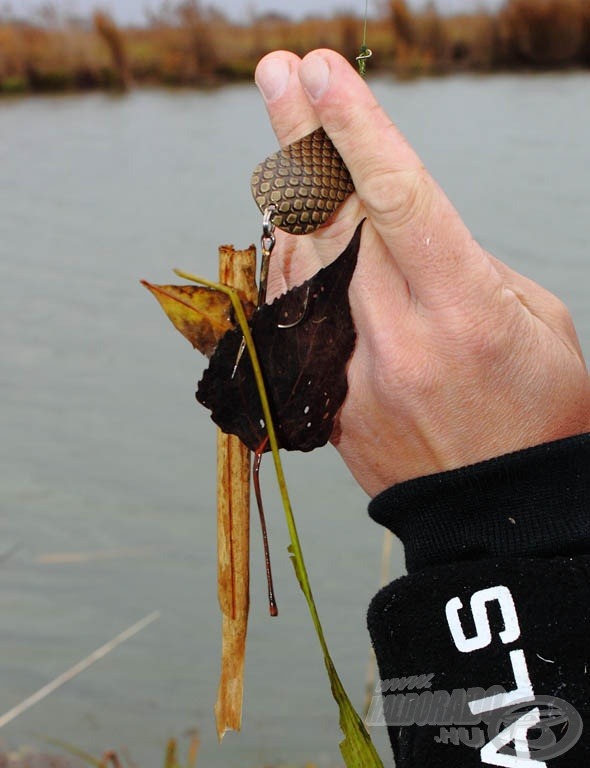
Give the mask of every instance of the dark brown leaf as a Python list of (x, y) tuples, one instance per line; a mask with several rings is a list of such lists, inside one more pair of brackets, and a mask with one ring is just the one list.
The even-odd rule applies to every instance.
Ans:
[[(333, 263), (322, 269), (311, 279), (255, 311), (250, 326), (264, 376), (279, 445), (289, 450), (309, 451), (326, 443), (332, 434), (335, 418), (347, 394), (347, 364), (354, 348), (356, 336), (349, 305), (348, 290), (357, 261), (362, 221), (347, 248)], [(238, 435), (249, 448), (256, 450), (264, 443), (267, 433), (249, 355), (245, 350), (235, 368), (242, 340), (241, 330), (235, 329), (226, 333), (220, 341), (197, 390), (197, 399), (212, 411), (212, 418), (223, 431)]]

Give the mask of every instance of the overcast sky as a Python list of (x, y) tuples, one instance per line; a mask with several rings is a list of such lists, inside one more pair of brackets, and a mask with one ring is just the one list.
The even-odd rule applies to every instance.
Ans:
[[(295, 18), (311, 14), (329, 15), (336, 10), (352, 10), (360, 16), (364, 12), (365, 0), (203, 0), (203, 5), (212, 5), (217, 7), (229, 17), (236, 20), (245, 20), (250, 12), (261, 13), (272, 11), (278, 11)], [(110, 11), (118, 23), (123, 24), (129, 23), (140, 24), (146, 20), (145, 9), (159, 7), (162, 0), (54, 0), (54, 4), (86, 16), (90, 10), (99, 6)], [(437, 5), (441, 10), (450, 11), (464, 10), (470, 7), (497, 6), (501, 0), (437, 0)], [(0, 6), (9, 5), (19, 16), (41, 5), (41, 0), (0, 0)], [(374, 13), (378, 5), (378, 0), (369, 0), (369, 11)], [(427, 0), (409, 0), (410, 4), (418, 7), (424, 4)]]

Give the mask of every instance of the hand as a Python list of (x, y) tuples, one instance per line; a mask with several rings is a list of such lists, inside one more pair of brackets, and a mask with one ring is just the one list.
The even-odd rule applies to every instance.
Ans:
[(590, 380), (570, 316), (559, 299), (488, 254), (473, 238), (456, 211), (352, 67), (336, 53), (320, 49), (301, 59), (287, 51), (269, 54), (257, 65), (256, 80), (265, 98), (272, 125), (283, 147), (322, 124), (342, 156), (357, 188), (328, 225), (312, 235), (297, 237), (279, 233), (269, 275), (269, 293), (276, 295), (308, 278), (342, 251), (361, 218), (366, 216), (358, 265), (349, 292), (358, 339), (348, 370), (349, 390), (333, 440), (356, 479), (371, 496), (400, 481), (458, 467), (529, 446), (590, 430)]

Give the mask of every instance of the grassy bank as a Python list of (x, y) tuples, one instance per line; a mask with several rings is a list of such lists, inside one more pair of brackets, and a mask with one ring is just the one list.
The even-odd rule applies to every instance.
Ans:
[[(277, 14), (255, 18), (247, 25), (233, 24), (220, 12), (205, 7), (195, 0), (165, 4), (160, 11), (151, 14), (143, 28), (121, 28), (106, 13), (97, 11), (91, 19), (68, 18), (47, 3), (28, 21), (0, 14), (0, 93), (10, 93), (125, 88), (135, 85), (205, 86), (251, 78), (257, 61), (268, 51), (283, 47), (301, 54), (319, 46), (334, 48), (353, 61), (361, 43), (363, 20), (351, 15), (336, 15), (329, 19), (310, 18), (295, 23)], [(421, 12), (413, 12), (405, 0), (390, 0), (382, 5), (382, 18), (369, 21), (367, 40), (374, 53), (371, 70), (394, 71), (401, 77), (469, 70), (482, 71), (590, 67), (590, 4), (585, 0), (508, 0), (496, 14), (479, 12), (453, 16), (440, 16), (432, 6)]]

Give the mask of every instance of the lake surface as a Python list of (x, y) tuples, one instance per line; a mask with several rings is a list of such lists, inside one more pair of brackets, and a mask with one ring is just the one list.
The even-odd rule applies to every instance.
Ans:
[[(218, 244), (230, 242), (241, 248), (258, 240), (260, 220), (248, 188), (251, 171), (276, 145), (255, 87), (239, 86), (208, 93), (148, 91), (121, 97), (94, 95), (0, 101), (0, 283), (2, 358), (0, 376), (1, 547), (0, 552), (0, 715), (134, 622), (157, 608), (161, 619), (0, 731), (0, 748), (39, 745), (49, 735), (96, 753), (125, 747), (142, 767), (160, 765), (166, 739), (198, 728), (202, 739), (199, 765), (231, 768), (312, 761), (323, 767), (339, 764), (337, 717), (316, 641), (286, 553), (287, 533), (268, 461), (263, 476), (280, 618), (268, 618), (258, 527), (253, 523), (252, 597), (243, 730), (217, 746), (213, 715), (219, 659), (219, 614), (216, 600), (215, 433), (206, 411), (195, 404), (194, 390), (205, 363), (172, 328), (138, 280), (169, 282), (173, 266), (215, 277)], [(571, 308), (587, 358), (590, 353), (589, 255), (590, 77), (582, 74), (532, 76), (457, 77), (400, 84), (385, 78), (372, 81), (374, 90), (463, 215), (477, 238), (499, 257), (561, 296)], [(367, 658), (366, 607), (377, 585), (382, 531), (366, 517), (366, 500), (331, 447), (310, 454), (286, 456), (286, 470), (312, 583), (336, 665), (355, 704), (361, 707)], [(393, 574), (403, 572), (403, 555), (394, 548)], [(389, 761), (387, 742), (381, 732), (375, 738)], [(60, 554), (91, 553), (66, 562)]]

